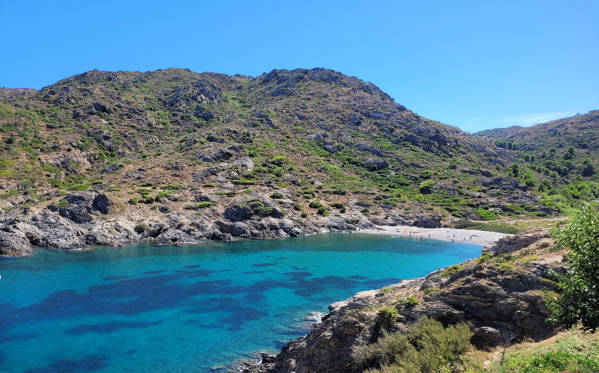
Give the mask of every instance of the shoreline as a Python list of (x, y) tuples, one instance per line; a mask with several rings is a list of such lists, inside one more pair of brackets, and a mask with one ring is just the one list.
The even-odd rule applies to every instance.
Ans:
[(424, 228), (412, 226), (378, 226), (374, 228), (362, 229), (352, 233), (360, 233), (399, 236), (409, 238), (438, 240), (450, 242), (465, 243), (486, 246), (493, 245), (501, 239), (505, 237), (509, 237), (514, 235), (504, 233), (476, 230), (472, 230), (452, 228)]

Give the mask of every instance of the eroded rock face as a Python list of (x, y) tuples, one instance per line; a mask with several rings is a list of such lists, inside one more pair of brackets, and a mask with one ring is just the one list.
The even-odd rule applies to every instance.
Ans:
[(13, 232), (0, 231), (0, 255), (13, 256), (18, 256), (25, 255), (32, 252), (32, 248), (28, 240), (21, 234)]
[(283, 214), (276, 204), (271, 200), (262, 196), (254, 196), (253, 198), (233, 201), (225, 210), (224, 215), (225, 218), (233, 222), (245, 221), (254, 217), (261, 218), (265, 217), (282, 218)]

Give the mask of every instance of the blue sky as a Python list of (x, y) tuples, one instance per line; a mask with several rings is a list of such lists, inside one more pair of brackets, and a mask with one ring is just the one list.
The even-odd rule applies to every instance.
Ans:
[(405, 106), (423, 116), (470, 131), (513, 125), (528, 125), (599, 108), (599, 0), (489, 1), (226, 1), (16, 1), (0, 0), (0, 33), (3, 37), (0, 58), (0, 86), (41, 88), (63, 78), (92, 69), (144, 71), (170, 67), (185, 67), (198, 72), (208, 71), (255, 76), (275, 68), (326, 67), (373, 82)]

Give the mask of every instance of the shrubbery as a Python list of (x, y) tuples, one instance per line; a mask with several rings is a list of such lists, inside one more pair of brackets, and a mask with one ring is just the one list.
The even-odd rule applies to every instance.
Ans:
[(463, 355), (470, 347), (470, 340), (472, 333), (468, 324), (462, 323), (445, 328), (439, 321), (423, 317), (412, 325), (406, 334), (400, 332), (392, 334), (383, 333), (383, 335), (376, 343), (366, 346), (359, 355), (360, 360), (366, 372), (435, 372), (452, 371), (460, 362)]
[(558, 285), (562, 296), (556, 299), (546, 299), (552, 314), (551, 321), (568, 326), (573, 326), (580, 322), (583, 328), (595, 331), (599, 326), (599, 212), (591, 206), (587, 205), (581, 209), (570, 223), (562, 230), (556, 230), (552, 232), (558, 248), (565, 248), (570, 250), (565, 258), (568, 268), (567, 275), (558, 275), (559, 281)]

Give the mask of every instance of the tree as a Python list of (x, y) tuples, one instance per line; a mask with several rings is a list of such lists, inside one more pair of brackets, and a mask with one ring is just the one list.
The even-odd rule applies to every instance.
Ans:
[(561, 294), (558, 298), (548, 299), (547, 304), (551, 312), (551, 320), (569, 327), (575, 325), (580, 322), (585, 330), (595, 331), (599, 326), (599, 212), (589, 205), (585, 205), (565, 228), (560, 231), (556, 229), (552, 232), (558, 247), (570, 249), (565, 258), (568, 273), (558, 276), (559, 280), (558, 285)]
[(586, 177), (591, 176), (595, 173), (594, 167), (590, 160), (587, 159), (583, 162), (582, 167), (582, 175)]

